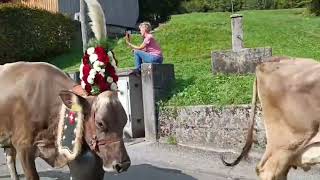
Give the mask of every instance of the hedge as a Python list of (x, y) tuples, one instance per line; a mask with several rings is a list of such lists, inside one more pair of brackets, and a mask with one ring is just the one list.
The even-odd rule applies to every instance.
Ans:
[(56, 13), (51, 13), (47, 11), (34, 8), (30, 8), (20, 5), (7, 3), (5, 4), (0, 4), (0, 64), (17, 61), (38, 61), (64, 53), (70, 48), (71, 41), (76, 27), (74, 22), (61, 14)]

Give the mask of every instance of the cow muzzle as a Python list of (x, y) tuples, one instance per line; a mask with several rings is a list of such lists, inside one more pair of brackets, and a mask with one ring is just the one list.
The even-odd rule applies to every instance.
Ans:
[(113, 162), (112, 164), (113, 165), (109, 167), (103, 166), (104, 171), (109, 172), (114, 172), (121, 173), (125, 171), (127, 171), (131, 164), (131, 161), (124, 161), (126, 162), (118, 163)]

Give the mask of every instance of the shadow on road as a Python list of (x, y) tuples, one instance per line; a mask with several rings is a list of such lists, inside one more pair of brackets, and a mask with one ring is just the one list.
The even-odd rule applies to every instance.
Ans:
[(183, 173), (179, 170), (171, 169), (160, 168), (147, 164), (140, 164), (142, 165), (137, 165), (131, 166), (127, 172), (120, 174), (115, 175), (109, 174), (106, 173), (104, 177), (105, 180), (127, 180), (131, 179), (138, 180), (197, 180), (193, 177)]
[[(139, 165), (134, 165), (130, 167), (128, 171), (120, 174), (114, 174), (106, 173), (104, 177), (105, 180), (132, 180), (130, 179), (139, 180), (196, 180), (195, 178), (186, 174), (185, 174), (179, 170), (162, 168), (157, 167), (147, 164), (143, 164)], [(65, 180), (69, 180), (69, 172), (53, 171), (46, 171), (42, 172), (39, 172), (40, 179), (46, 178), (45, 179)], [(0, 176), (0, 179), (10, 179), (10, 175), (3, 175), (5, 176)], [(18, 176), (21, 177), (25, 177), (22, 175)]]
[[(69, 173), (58, 171), (46, 171), (44, 172), (39, 172), (40, 179), (45, 178), (53, 179), (58, 180), (67, 180), (71, 179), (69, 177)], [(10, 180), (10, 175), (2, 175), (4, 176), (0, 176), (0, 180)], [(19, 178), (23, 178), (23, 179), (25, 178), (23, 174), (19, 174)]]

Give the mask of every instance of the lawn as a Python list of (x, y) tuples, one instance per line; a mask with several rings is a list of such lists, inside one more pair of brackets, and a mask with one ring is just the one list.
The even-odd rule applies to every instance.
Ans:
[[(160, 26), (154, 34), (161, 45), (164, 52), (165, 62), (174, 64), (177, 83), (171, 98), (164, 102), (165, 105), (191, 105), (212, 104), (216, 105), (243, 104), (249, 103), (251, 99), (252, 84), (253, 76), (249, 75), (240, 76), (238, 75), (217, 75), (213, 76), (211, 72), (211, 52), (215, 51), (231, 49), (231, 42), (230, 13), (191, 13), (193, 14), (176, 15), (168, 22)], [(245, 47), (263, 47), (268, 46), (273, 48), (273, 55), (280, 55), (320, 59), (320, 18), (304, 16), (303, 13), (304, 9), (290, 9), (292, 10), (244, 11), (240, 12), (244, 17), (244, 33)], [(121, 38), (115, 48), (116, 55), (121, 67), (131, 67), (134, 65), (132, 55)], [(76, 70), (79, 66), (81, 55), (76, 54), (61, 60), (62, 58), (56, 58), (53, 63), (66, 70)], [(141, 42), (140, 38), (137, 34), (134, 38), (136, 43)], [(61, 63), (67, 61), (71, 63)]]

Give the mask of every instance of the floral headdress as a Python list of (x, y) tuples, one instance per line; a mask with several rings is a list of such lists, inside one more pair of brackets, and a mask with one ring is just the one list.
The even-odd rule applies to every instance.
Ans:
[(118, 77), (116, 74), (116, 63), (114, 58), (112, 52), (106, 53), (105, 49), (100, 46), (92, 47), (88, 48), (84, 54), (80, 68), (80, 73), (81, 85), (84, 90), (90, 95), (97, 95), (102, 92), (107, 90), (111, 90), (115, 91), (118, 89), (117, 86)]

